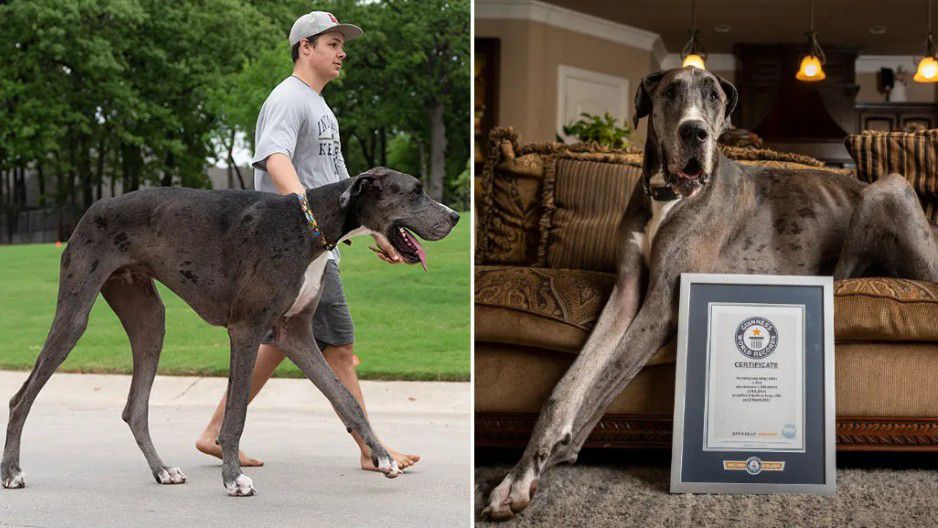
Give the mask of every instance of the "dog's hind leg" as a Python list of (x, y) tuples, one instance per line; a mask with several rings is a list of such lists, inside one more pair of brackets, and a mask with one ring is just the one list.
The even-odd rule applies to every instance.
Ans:
[(153, 444), (148, 427), (148, 401), (159, 361), (165, 330), (165, 309), (152, 280), (148, 277), (117, 271), (103, 286), (102, 295), (117, 315), (128, 335), (133, 356), (133, 374), (127, 402), (121, 417), (129, 426), (150, 467), (156, 482), (163, 484), (178, 484), (186, 482), (186, 477), (179, 467), (168, 467), (161, 460)]
[(356, 431), (371, 449), (373, 465), (388, 478), (394, 478), (401, 474), (401, 470), (374, 433), (366, 416), (357, 401), (337, 377), (324, 358), (313, 336), (311, 326), (312, 315), (317, 303), (315, 302), (301, 312), (275, 328), (274, 344), (314, 383), (330, 402), (349, 432)]
[(938, 282), (938, 236), (933, 225), (927, 220), (914, 190), (908, 180), (898, 174), (891, 174), (876, 181), (863, 190), (861, 197), (854, 209), (839, 259), (834, 272), (834, 279), (842, 279), (867, 275), (872, 271), (909, 279)]
[(86, 329), (89, 314), (103, 282), (112, 269), (88, 253), (79, 258), (74, 255), (77, 250), (70, 244), (63, 253), (60, 274), (60, 283), (56, 311), (51, 328), (31, 373), (23, 385), (10, 401), (10, 411), (2, 463), (0, 463), (0, 481), (5, 488), (20, 488), (25, 486), (24, 476), (19, 463), (22, 431), (26, 418), (37, 395), (55, 371), (64, 361)]

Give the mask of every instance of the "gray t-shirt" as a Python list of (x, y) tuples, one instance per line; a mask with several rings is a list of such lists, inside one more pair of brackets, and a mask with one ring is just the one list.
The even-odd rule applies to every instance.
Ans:
[(255, 136), (255, 153), (251, 164), (255, 169), (254, 179), (255, 189), (261, 191), (278, 192), (266, 170), (266, 160), (271, 154), (280, 153), (285, 154), (292, 160), (301, 184), (308, 190), (349, 177), (341, 151), (338, 123), (333, 113), (322, 96), (295, 76), (290, 76), (284, 80), (271, 92), (261, 108), (257, 122)]
[[(322, 96), (297, 77), (291, 75), (272, 90), (259, 112), (255, 135), (255, 153), (251, 164), (255, 168), (254, 183), (256, 191), (279, 192), (266, 170), (266, 160), (271, 154), (282, 153), (289, 157), (304, 188), (311, 189), (349, 177), (342, 154), (337, 120)], [(334, 248), (329, 258), (337, 261), (340, 253)]]

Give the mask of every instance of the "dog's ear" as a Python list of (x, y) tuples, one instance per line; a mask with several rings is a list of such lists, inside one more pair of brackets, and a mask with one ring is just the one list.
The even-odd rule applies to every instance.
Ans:
[(382, 185), (383, 173), (375, 172), (374, 168), (353, 178), (352, 184), (339, 197), (339, 206), (344, 209), (348, 207), (353, 197), (357, 196), (367, 189), (382, 190)]
[(731, 114), (735, 108), (738, 101), (738, 95), (737, 90), (733, 84), (721, 77), (717, 76), (720, 85), (726, 96), (725, 121), (727, 127), (729, 124), (729, 119)]
[(648, 75), (640, 81), (635, 97), (635, 110), (633, 116), (633, 129), (637, 128), (639, 120), (643, 117), (649, 115), (652, 109), (652, 103), (651, 94), (665, 72), (659, 71)]
[(651, 180), (654, 175), (663, 170), (663, 166), (661, 156), (659, 151), (660, 147), (652, 123), (652, 119), (650, 116), (647, 128), (646, 141), (643, 153), (642, 165), (643, 187), (646, 193), (650, 194)]

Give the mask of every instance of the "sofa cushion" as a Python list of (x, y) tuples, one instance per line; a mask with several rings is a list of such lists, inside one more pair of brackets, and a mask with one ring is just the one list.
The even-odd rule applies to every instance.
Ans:
[[(475, 335), (478, 342), (509, 343), (564, 352), (578, 353), (593, 327), (613, 287), (615, 274), (578, 270), (505, 266), (477, 266), (475, 274)], [(835, 336), (838, 342), (855, 341), (869, 341), (938, 342), (938, 285), (902, 279), (862, 278), (835, 282)], [(653, 362), (674, 360), (673, 352), (656, 356)]]
[(908, 179), (917, 192), (927, 218), (938, 224), (938, 130), (928, 130), (914, 133), (865, 131), (860, 134), (850, 135), (845, 140), (846, 147), (857, 164), (858, 177), (864, 181), (871, 182), (891, 173), (899, 173)]
[(478, 213), (476, 257), (477, 264), (532, 264), (536, 258), (540, 235), (539, 222), (543, 213), (542, 204), (542, 195), (544, 156), (538, 153), (522, 154), (517, 143), (517, 133), (510, 129), (494, 129), (491, 134), (477, 202)]
[[(835, 379), (837, 414), (841, 416), (896, 417), (938, 417), (938, 384), (933, 382), (938, 376), (938, 357), (933, 343), (901, 343), (860, 342), (837, 344), (835, 363)], [(516, 346), (481, 343), (476, 345), (474, 357), (475, 411), (480, 412), (537, 413), (573, 360), (573, 355), (534, 350)], [(643, 368), (607, 409), (607, 413), (669, 415), (673, 414), (674, 364), (660, 364)]]
[(924, 130), (920, 132), (879, 132), (868, 130), (860, 134), (852, 134), (845, 139), (844, 143), (857, 165), (857, 177), (866, 182), (873, 182), (884, 176), (895, 172), (904, 175), (918, 194), (927, 218), (933, 222), (938, 223), (938, 130)]
[[(511, 345), (481, 343), (476, 345), (474, 359), (475, 410), (481, 412), (538, 412), (575, 357), (569, 354), (533, 349)], [(611, 405), (608, 412), (646, 414), (671, 414), (673, 410), (674, 382), (674, 367), (673, 363), (644, 367)]]
[(908, 179), (922, 198), (938, 198), (938, 129), (912, 133), (865, 131), (860, 134), (849, 135), (843, 142), (856, 163), (858, 176), (861, 180), (872, 182), (891, 173), (900, 173)]
[(921, 201), (925, 212), (925, 216), (933, 223), (938, 224), (938, 198), (932, 199), (923, 198)]
[(552, 268), (569, 268), (608, 272), (614, 270), (618, 239), (618, 226), (634, 188), (641, 177), (640, 160), (604, 155), (587, 157), (557, 156), (547, 168), (544, 182), (544, 212), (540, 226), (542, 237), (538, 252), (538, 264)]
[(824, 163), (812, 157), (801, 154), (776, 151), (771, 149), (751, 147), (744, 147), (721, 145), (720, 148), (724, 155), (731, 159), (741, 162), (783, 163), (804, 168), (821, 168), (826, 167)]
[(838, 341), (915, 341), (934, 342), (938, 340), (938, 284), (903, 279), (883, 278), (860, 278), (835, 282), (835, 333)]
[(592, 144), (567, 145), (554, 142), (519, 145), (517, 132), (510, 128), (496, 128), (491, 131), (477, 202), (478, 215), (476, 257), (476, 264), (521, 264), (544, 263), (544, 251), (538, 252), (542, 237), (541, 222), (544, 211), (543, 187), (546, 169), (553, 166), (556, 158), (587, 159), (609, 163), (641, 163), (641, 153), (635, 150), (616, 150)]
[(576, 270), (505, 266), (475, 266), (475, 316), (476, 340), (519, 344), (563, 351), (577, 352), (593, 326), (612, 288), (614, 274)]

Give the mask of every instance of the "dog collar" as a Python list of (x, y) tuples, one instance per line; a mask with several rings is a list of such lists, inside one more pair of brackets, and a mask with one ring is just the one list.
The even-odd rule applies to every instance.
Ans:
[(331, 250), (335, 248), (335, 244), (329, 243), (323, 234), (309, 206), (307, 196), (296, 193), (292, 193), (298, 200), (303, 213), (307, 220), (313, 235), (320, 240), (323, 247), (328, 250)]
[(646, 192), (654, 201), (672, 201), (678, 199), (679, 197), (673, 190), (671, 187), (663, 186), (657, 186), (653, 187), (646, 187)]

